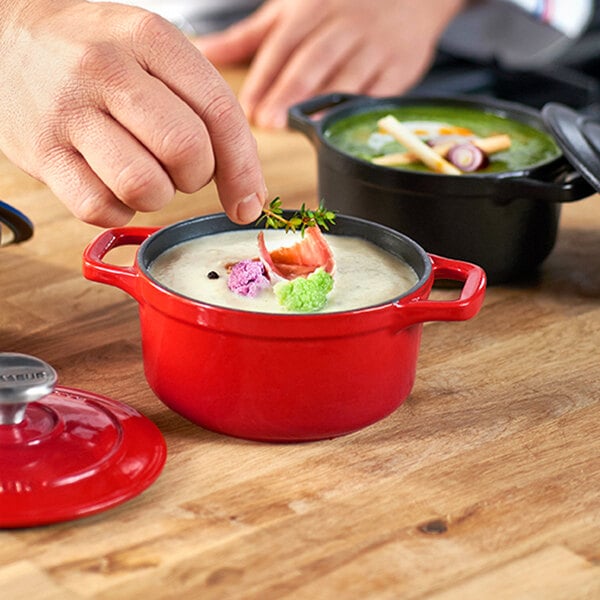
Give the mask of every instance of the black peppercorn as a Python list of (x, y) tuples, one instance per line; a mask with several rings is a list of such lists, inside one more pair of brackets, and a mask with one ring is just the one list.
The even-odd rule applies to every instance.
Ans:
[(219, 278), (219, 274), (215, 271), (210, 271), (209, 273), (208, 271), (207, 277), (210, 279), (217, 279)]

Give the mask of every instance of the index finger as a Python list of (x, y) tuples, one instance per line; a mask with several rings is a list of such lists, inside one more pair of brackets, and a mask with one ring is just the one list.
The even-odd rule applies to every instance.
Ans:
[(147, 52), (136, 57), (139, 62), (150, 74), (164, 82), (170, 89), (189, 105), (205, 124), (209, 134), (215, 158), (215, 172), (214, 177), (220, 200), (227, 215), (235, 222), (247, 223), (258, 218), (267, 197), (267, 193), (256, 143), (242, 109), (231, 89), (213, 66), (187, 38), (168, 23), (155, 15), (149, 15), (144, 26), (139, 28), (135, 48), (146, 48)]

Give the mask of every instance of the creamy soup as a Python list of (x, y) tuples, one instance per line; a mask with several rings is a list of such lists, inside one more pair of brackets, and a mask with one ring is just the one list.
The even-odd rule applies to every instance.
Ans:
[[(177, 293), (199, 301), (240, 310), (275, 313), (289, 312), (280, 305), (272, 287), (265, 288), (254, 297), (240, 296), (229, 290), (227, 285), (228, 271), (237, 262), (258, 257), (257, 230), (226, 232), (205, 236), (181, 243), (162, 253), (149, 267), (150, 274), (162, 285)], [(344, 311), (383, 303), (408, 291), (418, 280), (416, 273), (408, 264), (366, 240), (347, 236), (325, 235), (335, 258), (334, 284), (325, 306), (320, 312)], [(269, 229), (264, 231), (266, 244), (269, 251), (285, 246), (290, 246), (301, 240), (300, 234)]]

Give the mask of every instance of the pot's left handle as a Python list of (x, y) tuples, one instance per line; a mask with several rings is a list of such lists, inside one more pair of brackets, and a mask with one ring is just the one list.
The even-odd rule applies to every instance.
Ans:
[(289, 108), (288, 113), (288, 125), (292, 128), (300, 131), (310, 138), (316, 135), (316, 125), (319, 120), (310, 117), (325, 110), (362, 97), (364, 96), (346, 93), (328, 93), (330, 94), (319, 95), (294, 105)]
[(108, 229), (99, 234), (86, 248), (83, 255), (83, 274), (89, 280), (112, 285), (121, 289), (138, 301), (137, 290), (138, 273), (134, 266), (125, 267), (111, 264), (104, 262), (104, 257), (115, 248), (126, 245), (139, 245), (160, 228), (156, 227), (123, 227)]
[(486, 274), (482, 268), (471, 263), (441, 257), (433, 254), (429, 254), (432, 266), (434, 280), (448, 280), (462, 282), (463, 286), (457, 299), (448, 301), (424, 300), (417, 299), (406, 304), (397, 304), (402, 320), (402, 326), (433, 321), (459, 321), (471, 319), (478, 313), (483, 303), (486, 286)]

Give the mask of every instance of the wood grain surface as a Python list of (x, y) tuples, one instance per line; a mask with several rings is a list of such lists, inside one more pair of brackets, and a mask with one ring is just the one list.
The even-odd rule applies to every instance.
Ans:
[[(241, 441), (205, 431), (168, 410), (148, 388), (143, 372), (136, 302), (116, 288), (88, 282), (81, 275), (81, 252), (99, 230), (76, 220), (45, 187), (0, 158), (0, 195), (35, 221), (35, 236), (23, 244), (0, 248), (0, 350), (38, 355), (58, 369), (60, 384), (88, 390), (129, 404), (156, 422), (168, 444), (168, 461), (159, 479), (137, 498), (94, 517), (45, 527), (0, 531), (0, 596), (1, 600), (144, 599), (436, 599), (599, 599), (600, 590), (600, 198), (596, 196), (564, 206), (556, 247), (533, 282), (489, 288), (481, 314), (469, 322), (425, 324), (415, 386), (408, 400), (393, 415), (357, 433), (329, 441), (280, 445)], [(300, 133), (255, 131), (269, 188), (291, 207), (316, 203), (316, 162), (312, 146)], [(133, 224), (162, 225), (219, 209), (213, 185), (194, 195), (179, 195), (169, 207), (157, 214), (137, 215)], [(226, 73), (235, 87), (243, 73)], [(130, 261), (129, 248), (112, 260)]]

